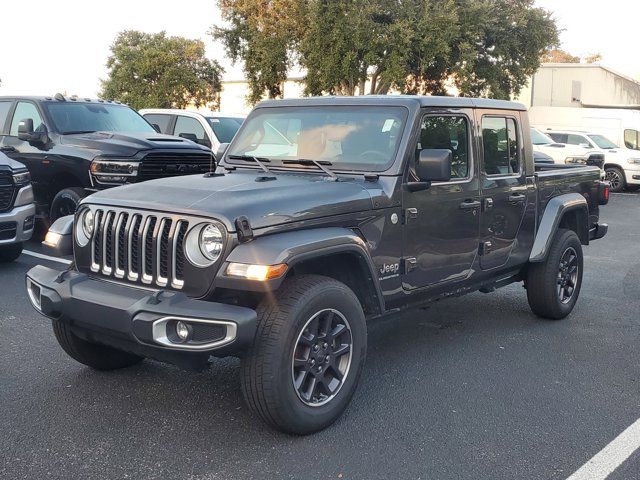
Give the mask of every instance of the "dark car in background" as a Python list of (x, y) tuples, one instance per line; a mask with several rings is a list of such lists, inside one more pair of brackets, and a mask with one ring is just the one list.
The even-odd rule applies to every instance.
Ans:
[(208, 172), (214, 168), (214, 157), (210, 150), (189, 140), (159, 133), (133, 109), (117, 102), (69, 97), (58, 94), (53, 97), (0, 97), (0, 151), (11, 158), (24, 164), (30, 172), (39, 216), (54, 219), (74, 212), (81, 199), (93, 192), (120, 185), (165, 177)]

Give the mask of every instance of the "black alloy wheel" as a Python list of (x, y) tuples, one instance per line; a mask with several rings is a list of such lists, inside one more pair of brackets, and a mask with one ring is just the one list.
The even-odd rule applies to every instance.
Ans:
[(349, 372), (352, 354), (352, 335), (349, 323), (342, 313), (334, 309), (324, 309), (313, 315), (307, 322), (300, 333), (297, 340), (292, 361), (292, 379), (297, 395), (304, 404), (314, 407), (323, 405), (332, 400), (341, 388)]

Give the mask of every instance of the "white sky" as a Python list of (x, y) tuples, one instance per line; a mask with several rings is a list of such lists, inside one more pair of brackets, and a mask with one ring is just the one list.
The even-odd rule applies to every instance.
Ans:
[[(221, 21), (215, 0), (90, 0), (33, 0), (26, 2), (4, 0), (2, 7), (2, 24), (0, 28), (0, 95), (50, 95), (60, 91), (81, 96), (96, 96), (100, 88), (100, 79), (106, 76), (105, 64), (111, 43), (119, 31), (133, 29), (151, 32), (166, 30), (169, 34), (201, 39), (206, 42), (208, 55), (220, 61), (227, 71), (225, 79), (242, 79), (241, 69), (225, 59), (223, 50), (207, 33), (212, 25)], [(640, 3), (636, 0), (560, 0), (537, 0), (538, 4), (554, 12), (560, 27), (565, 30), (562, 34), (563, 48), (576, 55), (600, 52), (603, 56), (603, 64), (630, 76), (640, 78), (640, 56), (638, 52), (638, 39)]]

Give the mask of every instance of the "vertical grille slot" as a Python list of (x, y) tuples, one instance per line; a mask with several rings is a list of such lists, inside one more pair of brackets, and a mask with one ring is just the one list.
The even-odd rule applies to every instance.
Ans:
[(142, 216), (138, 214), (134, 214), (127, 232), (128, 250), (128, 279), (132, 281), (137, 281), (139, 277), (139, 254), (140, 246), (139, 242), (140, 236), (140, 230), (142, 223)]
[(124, 278), (126, 268), (127, 256), (127, 241), (126, 232), (129, 225), (129, 213), (120, 213), (116, 226), (115, 257), (115, 276), (118, 278)]
[(97, 210), (95, 213), (95, 232), (93, 237), (92, 252), (92, 261), (91, 270), (97, 273), (100, 269), (102, 264), (102, 244), (103, 226), (104, 214), (102, 210)]
[(169, 245), (172, 220), (168, 219), (162, 219), (159, 227), (157, 241), (157, 253), (156, 257), (157, 261), (157, 278), (156, 283), (160, 286), (166, 286), (168, 282), (168, 275), (170, 259), (169, 254), (170, 250)]
[(184, 248), (184, 240), (188, 229), (189, 223), (186, 221), (179, 221), (174, 235), (173, 254), (173, 263), (172, 286), (176, 288), (181, 288), (184, 284), (184, 275), (183, 277), (185, 259)]
[(157, 221), (156, 216), (149, 216), (146, 221), (141, 240), (142, 246), (142, 282), (148, 284), (152, 282), (153, 278), (153, 268), (155, 252), (153, 246), (154, 236), (154, 232)]
[(115, 213), (111, 211), (105, 213), (104, 227), (102, 231), (102, 273), (106, 275), (111, 275), (113, 268), (113, 228)]

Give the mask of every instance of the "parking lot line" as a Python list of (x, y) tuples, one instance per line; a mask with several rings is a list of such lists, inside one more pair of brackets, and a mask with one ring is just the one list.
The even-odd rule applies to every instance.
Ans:
[(70, 265), (73, 261), (57, 257), (47, 255), (27, 250), (23, 250), (23, 252), (21, 253), (38, 258)]
[(630, 426), (579, 469), (566, 480), (596, 480), (605, 479), (636, 451), (640, 446), (640, 418), (635, 423)]

